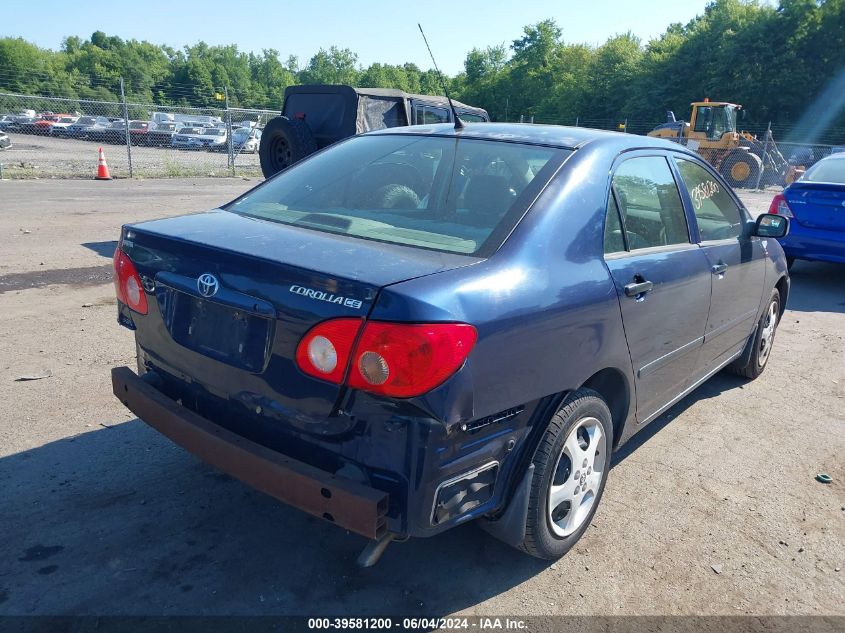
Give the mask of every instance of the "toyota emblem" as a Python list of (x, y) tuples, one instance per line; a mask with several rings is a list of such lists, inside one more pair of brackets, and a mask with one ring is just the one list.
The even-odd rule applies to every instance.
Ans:
[(219, 288), (219, 283), (217, 278), (213, 274), (205, 273), (200, 276), (197, 281), (197, 287), (200, 294), (204, 297), (211, 297), (215, 295)]

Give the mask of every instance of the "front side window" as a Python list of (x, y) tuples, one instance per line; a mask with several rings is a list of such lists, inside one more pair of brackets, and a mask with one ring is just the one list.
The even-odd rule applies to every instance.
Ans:
[(402, 134), (363, 136), (351, 139), (293, 166), (227, 207), (231, 211), (280, 223), (386, 242), (457, 253), (482, 255), (497, 247), (522, 216), (533, 197), (526, 189), (544, 186), (569, 150), (484, 140)]
[(623, 221), (629, 250), (689, 243), (689, 233), (679, 192), (668, 163), (664, 157), (655, 156), (630, 158), (619, 165), (612, 179), (612, 192)]
[(702, 241), (735, 238), (742, 234), (742, 213), (730, 195), (711, 173), (700, 165), (688, 160), (678, 159), (677, 163), (681, 178), (689, 193)]

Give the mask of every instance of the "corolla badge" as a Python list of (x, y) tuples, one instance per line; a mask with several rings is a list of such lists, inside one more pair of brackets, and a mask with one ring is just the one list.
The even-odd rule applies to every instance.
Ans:
[(212, 274), (206, 273), (199, 276), (197, 280), (197, 287), (200, 294), (204, 297), (211, 297), (215, 295), (219, 288), (219, 280)]

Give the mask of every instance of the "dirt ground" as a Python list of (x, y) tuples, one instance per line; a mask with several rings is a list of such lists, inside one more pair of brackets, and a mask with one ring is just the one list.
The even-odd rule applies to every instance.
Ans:
[[(365, 540), (289, 508), (209, 468), (130, 415), (111, 394), (109, 368), (134, 362), (132, 334), (116, 324), (109, 263), (121, 223), (210, 208), (256, 184), (238, 179), (126, 181), (1, 181), (0, 191), (0, 614), (242, 614), (359, 615), (393, 613), (436, 616), (458, 613), (525, 615), (558, 614), (845, 614), (845, 268), (799, 262), (793, 271), (793, 290), (766, 373), (754, 383), (719, 374), (648, 427), (617, 454), (603, 502), (588, 533), (568, 555), (554, 564), (534, 560), (496, 541), (472, 524), (434, 538), (391, 545), (375, 569), (358, 570), (353, 563)], [(766, 209), (772, 193), (744, 196), (755, 211)], [(830, 473), (834, 483), (825, 486), (814, 479), (818, 472)], [(51, 377), (22, 383), (16, 377), (43, 374)]]

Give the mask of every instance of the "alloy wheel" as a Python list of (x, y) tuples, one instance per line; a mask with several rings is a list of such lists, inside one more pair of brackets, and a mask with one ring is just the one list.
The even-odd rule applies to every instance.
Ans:
[(556, 465), (548, 493), (548, 516), (552, 530), (558, 537), (567, 537), (580, 528), (588, 516), (596, 501), (605, 469), (608, 464), (604, 448), (604, 434), (600, 423), (595, 417), (585, 417), (576, 424), (566, 439)]
[(778, 311), (779, 306), (777, 300), (772, 300), (768, 308), (760, 340), (760, 346), (758, 358), (758, 362), (760, 367), (765, 365), (770, 354), (774, 338), (779, 316)]

